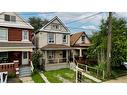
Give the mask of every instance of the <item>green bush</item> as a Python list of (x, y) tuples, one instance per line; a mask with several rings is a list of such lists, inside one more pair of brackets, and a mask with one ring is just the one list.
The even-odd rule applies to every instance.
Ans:
[(16, 73), (12, 72), (10, 73), (8, 73), (8, 78), (15, 78), (16, 77)]
[(40, 61), (39, 60), (42, 55), (41, 54), (39, 51), (35, 51), (32, 55), (32, 59), (33, 65), (35, 69), (39, 69), (40, 67), (40, 62), (39, 64)]

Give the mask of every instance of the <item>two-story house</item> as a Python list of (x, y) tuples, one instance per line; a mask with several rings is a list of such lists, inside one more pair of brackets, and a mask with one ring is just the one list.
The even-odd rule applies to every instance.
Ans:
[(82, 61), (85, 61), (87, 54), (86, 53), (87, 49), (91, 44), (91, 42), (89, 38), (86, 34), (85, 32), (79, 32), (72, 34), (70, 37), (70, 44), (72, 48), (71, 54), (71, 58), (72, 58), (74, 62), (75, 59), (79, 61), (79, 63), (85, 63)]
[[(0, 72), (3, 72), (8, 71), (9, 73), (12, 72), (16, 73), (17, 75), (22, 76), (30, 75), (30, 66), (32, 51), (33, 46), (31, 41), (32, 39), (32, 35), (33, 27), (22, 18), (15, 13), (9, 12), (3, 12), (1, 13), (0, 14)], [(26, 66), (26, 70), (25, 68)], [(24, 69), (24, 73), (23, 71)]]
[(51, 20), (43, 27), (42, 27), (36, 35), (35, 37), (36, 43), (36, 47), (37, 45), (38, 50), (40, 50), (42, 54), (42, 57), (40, 62), (44, 65), (45, 70), (52, 70), (56, 69), (65, 68), (70, 65), (68, 63), (68, 62), (70, 55), (70, 33), (66, 26), (63, 23), (57, 16), (55, 17)]

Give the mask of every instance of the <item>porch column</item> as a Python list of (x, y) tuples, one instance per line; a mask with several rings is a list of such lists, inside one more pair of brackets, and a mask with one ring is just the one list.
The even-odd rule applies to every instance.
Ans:
[(82, 57), (82, 49), (78, 50), (80, 51), (79, 54), (80, 52), (79, 57)]
[(66, 51), (66, 60), (68, 63), (68, 54), (69, 56), (68, 52), (69, 53), (67, 49)]
[(73, 63), (75, 59), (75, 57), (74, 56), (75, 54), (73, 53), (75, 53), (73, 48), (72, 52), (73, 58)]
[(45, 65), (46, 65), (48, 61), (47, 58), (47, 51), (45, 51)]

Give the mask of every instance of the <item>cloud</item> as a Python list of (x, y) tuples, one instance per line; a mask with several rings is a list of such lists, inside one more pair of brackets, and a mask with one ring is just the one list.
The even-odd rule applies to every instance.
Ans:
[(81, 28), (88, 30), (97, 30), (98, 28), (97, 27), (93, 25), (88, 25), (90, 26), (82, 26)]

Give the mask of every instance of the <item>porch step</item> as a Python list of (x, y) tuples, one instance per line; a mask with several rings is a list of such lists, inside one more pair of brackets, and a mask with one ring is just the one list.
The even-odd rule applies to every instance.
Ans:
[(19, 77), (24, 77), (32, 75), (31, 74), (31, 67), (27, 66), (23, 66), (25, 67), (20, 67), (19, 72)]

